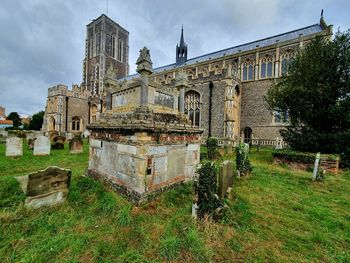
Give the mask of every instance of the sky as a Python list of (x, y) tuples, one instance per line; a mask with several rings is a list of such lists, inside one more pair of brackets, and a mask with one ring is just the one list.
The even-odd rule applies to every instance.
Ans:
[(108, 12), (106, 0), (0, 0), (0, 106), (6, 107), (6, 114), (15, 111), (24, 115), (31, 115), (45, 108), (48, 88), (58, 84), (64, 84), (71, 88), (72, 83), (82, 83), (82, 64), (85, 48), (86, 26), (90, 21), (103, 13), (129, 31), (129, 54), (130, 74), (135, 73), (135, 64), (140, 50), (144, 45), (150, 49), (153, 66), (157, 67), (175, 62), (175, 48), (180, 38), (181, 27), (183, 23), (185, 41), (188, 45), (188, 58), (193, 57), (311, 25), (319, 22), (321, 9), (324, 9), (324, 18), (328, 24), (334, 24), (334, 33), (339, 29), (343, 31), (350, 28), (350, 0), (344, 0), (215, 0), (166, 0), (108, 0)]

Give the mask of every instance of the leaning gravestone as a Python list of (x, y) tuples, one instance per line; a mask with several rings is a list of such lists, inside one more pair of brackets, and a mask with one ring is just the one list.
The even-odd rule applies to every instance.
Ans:
[(6, 139), (6, 156), (10, 157), (21, 156), (23, 155), (23, 143), (21, 138), (15, 137), (11, 137)]
[(223, 162), (221, 166), (221, 170), (219, 176), (218, 194), (221, 199), (224, 198), (225, 198), (226, 194), (227, 194), (228, 188), (232, 188), (233, 182), (233, 162), (228, 160), (227, 160)]
[(25, 205), (30, 207), (37, 208), (42, 206), (59, 204), (64, 202), (68, 194), (69, 187), (71, 175), (71, 171), (67, 169), (63, 169), (55, 166), (50, 166), (44, 170), (40, 170), (25, 176), (16, 177), (20, 184), (22, 189), (26, 195)]
[(40, 156), (46, 155), (50, 155), (50, 141), (47, 137), (43, 136), (37, 136), (37, 137), (34, 143), (34, 155), (42, 155)]
[(70, 153), (76, 154), (74, 153), (83, 153), (83, 142), (80, 136), (75, 136), (71, 141), (70, 139), (69, 146)]

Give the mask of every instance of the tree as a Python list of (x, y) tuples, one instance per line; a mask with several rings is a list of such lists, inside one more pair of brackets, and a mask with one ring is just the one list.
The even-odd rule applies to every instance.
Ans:
[(22, 123), (21, 124), (21, 119), (18, 113), (16, 112), (11, 112), (7, 117), (6, 119), (8, 120), (12, 120), (13, 122), (13, 126), (14, 128), (18, 128)]
[(30, 130), (40, 130), (42, 126), (43, 123), (44, 111), (41, 111), (33, 115), (31, 120), (30, 121), (28, 128)]
[(270, 110), (282, 113), (288, 116), (290, 125), (285, 129), (281, 131), (281, 135), (288, 144), (293, 148), (297, 150), (314, 152), (319, 151), (327, 153), (344, 153), (350, 149), (350, 104), (350, 31), (342, 33), (338, 31), (333, 41), (324, 37), (319, 37), (314, 40), (301, 49), (294, 60), (289, 66), (288, 74), (284, 75), (279, 82), (271, 87), (265, 97), (267, 103)]

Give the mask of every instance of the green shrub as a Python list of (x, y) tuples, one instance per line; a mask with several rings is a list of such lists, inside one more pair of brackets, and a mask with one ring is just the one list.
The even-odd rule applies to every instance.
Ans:
[(220, 155), (218, 151), (218, 142), (217, 138), (211, 137), (210, 136), (207, 140), (207, 156), (209, 160), (213, 160), (217, 159)]
[[(273, 153), (273, 157), (276, 158), (291, 162), (295, 162), (307, 164), (311, 164), (313, 165), (315, 161), (316, 153), (302, 152), (295, 151), (287, 149), (283, 149), (285, 150), (275, 150)], [(328, 154), (326, 155), (322, 154), (320, 159), (326, 159), (335, 160), (339, 158), (339, 155), (333, 154)]]
[(248, 152), (246, 144), (242, 143), (241, 143), (237, 145), (236, 150), (236, 167), (238, 176), (243, 176), (249, 174), (252, 170), (252, 166), (251, 166), (248, 154)]
[(207, 161), (201, 164), (203, 165), (197, 170), (199, 175), (198, 180), (195, 184), (195, 192), (198, 198), (197, 203), (198, 207), (197, 214), (199, 218), (203, 218), (207, 216), (213, 217), (216, 210), (224, 205), (222, 203), (217, 195), (217, 172), (215, 166), (210, 162)]

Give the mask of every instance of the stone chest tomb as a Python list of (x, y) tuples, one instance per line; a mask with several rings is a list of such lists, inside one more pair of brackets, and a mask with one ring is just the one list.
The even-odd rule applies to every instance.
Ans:
[(194, 176), (196, 167), (199, 162), (200, 152), (200, 146), (202, 130), (190, 125), (184, 114), (184, 90), (187, 85), (186, 75), (181, 73), (177, 76), (175, 89), (167, 89), (154, 82), (149, 82), (149, 77), (152, 73), (152, 64), (148, 49), (143, 48), (137, 61), (137, 70), (141, 77), (129, 81), (115, 81), (112, 77), (105, 79), (106, 87), (106, 111), (102, 113), (98, 121), (88, 126), (91, 133), (90, 138), (89, 163), (87, 175), (101, 180), (119, 192), (127, 196), (133, 201), (138, 203), (147, 200), (149, 195), (190, 179)]

